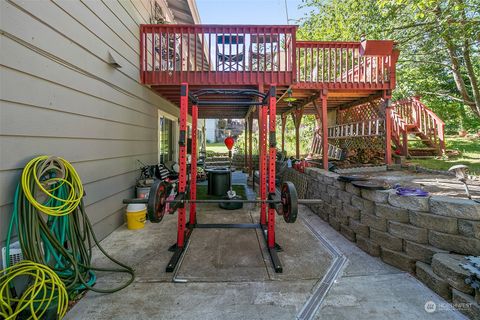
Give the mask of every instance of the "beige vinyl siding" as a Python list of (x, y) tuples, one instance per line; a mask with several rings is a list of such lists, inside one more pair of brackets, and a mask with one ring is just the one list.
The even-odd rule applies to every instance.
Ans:
[[(122, 199), (133, 196), (135, 180), (139, 173), (138, 159), (146, 164), (157, 162), (158, 140), (158, 109), (174, 118), (178, 117), (178, 108), (167, 102), (147, 87), (139, 84), (139, 24), (148, 23), (150, 5), (148, 0), (105, 0), (33, 1), (1, 0), (0, 5), (1, 18), (0, 91), (0, 242), (4, 241), (11, 213), (14, 191), (23, 166), (34, 156), (44, 154), (58, 155), (72, 162), (79, 173), (85, 186), (87, 211), (99, 237), (103, 238), (123, 223), (123, 208)], [(109, 52), (122, 67), (114, 68), (108, 64)]]

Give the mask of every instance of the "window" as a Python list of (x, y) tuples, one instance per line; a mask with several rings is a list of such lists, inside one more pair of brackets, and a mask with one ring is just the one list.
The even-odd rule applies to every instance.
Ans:
[(176, 122), (170, 119), (160, 115), (159, 118), (158, 134), (159, 132), (158, 140), (158, 144), (159, 162), (164, 163), (168, 161), (176, 160), (176, 154), (174, 145), (175, 141), (175, 136)]

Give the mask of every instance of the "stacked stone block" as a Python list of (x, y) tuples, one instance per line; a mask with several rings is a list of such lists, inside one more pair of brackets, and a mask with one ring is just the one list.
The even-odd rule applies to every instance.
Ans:
[[(471, 318), (480, 318), (479, 295), (462, 282), (466, 276), (458, 265), (465, 255), (480, 255), (480, 204), (470, 200), (453, 198), (442, 196), (412, 197), (396, 195), (395, 190), (370, 190), (357, 188), (353, 184), (338, 181), (338, 174), (315, 168), (306, 168), (304, 174), (289, 168), (285, 174), (283, 180), (292, 181), (299, 190), (299, 198), (323, 199), (323, 204), (309, 205), (310, 209), (357, 246), (371, 255), (379, 257), (385, 262), (413, 274), (433, 290), (449, 301), (466, 303), (470, 307), (458, 309)], [(453, 268), (451, 261), (456, 261), (458, 268)]]

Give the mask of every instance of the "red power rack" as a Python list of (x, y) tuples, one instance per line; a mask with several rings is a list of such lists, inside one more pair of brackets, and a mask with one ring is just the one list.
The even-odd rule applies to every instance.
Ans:
[[(275, 179), (276, 139), (275, 131), (276, 127), (276, 86), (271, 84), (268, 93), (263, 93), (258, 90), (246, 89), (205, 89), (190, 93), (188, 84), (183, 82), (181, 86), (180, 109), (179, 168), (178, 191), (177, 200), (196, 200), (196, 180), (197, 166), (196, 151), (197, 147), (196, 136), (199, 107), (212, 105), (213, 101), (202, 101), (201, 96), (219, 94), (223, 96), (235, 96), (242, 95), (251, 97), (250, 105), (258, 106), (259, 126), (260, 156), (259, 172), (260, 176), (260, 200), (275, 199)], [(185, 250), (191, 234), (195, 228), (221, 228), (260, 229), (264, 237), (272, 262), (275, 272), (282, 272), (282, 266), (277, 254), (280, 247), (275, 243), (275, 217), (276, 211), (273, 203), (262, 203), (260, 207), (260, 223), (230, 224), (204, 224), (198, 223), (196, 218), (197, 208), (195, 203), (190, 202), (189, 222), (186, 221), (187, 210), (185, 203), (180, 204), (178, 208), (177, 241), (171, 248), (174, 253), (166, 268), (166, 272), (173, 272)], [(188, 172), (187, 161), (187, 121), (189, 105), (191, 105), (192, 129), (191, 161), (190, 172)], [(223, 105), (235, 107), (239, 102), (233, 99), (220, 102)], [(242, 101), (242, 105), (246, 103)]]

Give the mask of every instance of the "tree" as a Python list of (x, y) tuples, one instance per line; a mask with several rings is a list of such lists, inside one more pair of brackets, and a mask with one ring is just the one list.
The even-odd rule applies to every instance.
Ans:
[[(398, 89), (395, 93), (396, 97), (400, 97), (418, 94), (427, 97), (428, 102), (434, 102), (433, 108), (445, 117), (448, 110), (451, 114), (456, 109), (457, 119), (471, 115), (475, 118), (472, 124), (472, 129), (480, 129), (480, 96), (479, 85), (480, 63), (480, 0), (346, 0), (304, 0), (302, 5), (312, 9), (302, 21), (298, 38), (306, 40), (346, 40), (359, 39), (364, 34), (370, 39), (394, 39), (402, 53), (398, 65)], [(464, 106), (469, 108), (463, 111)]]

